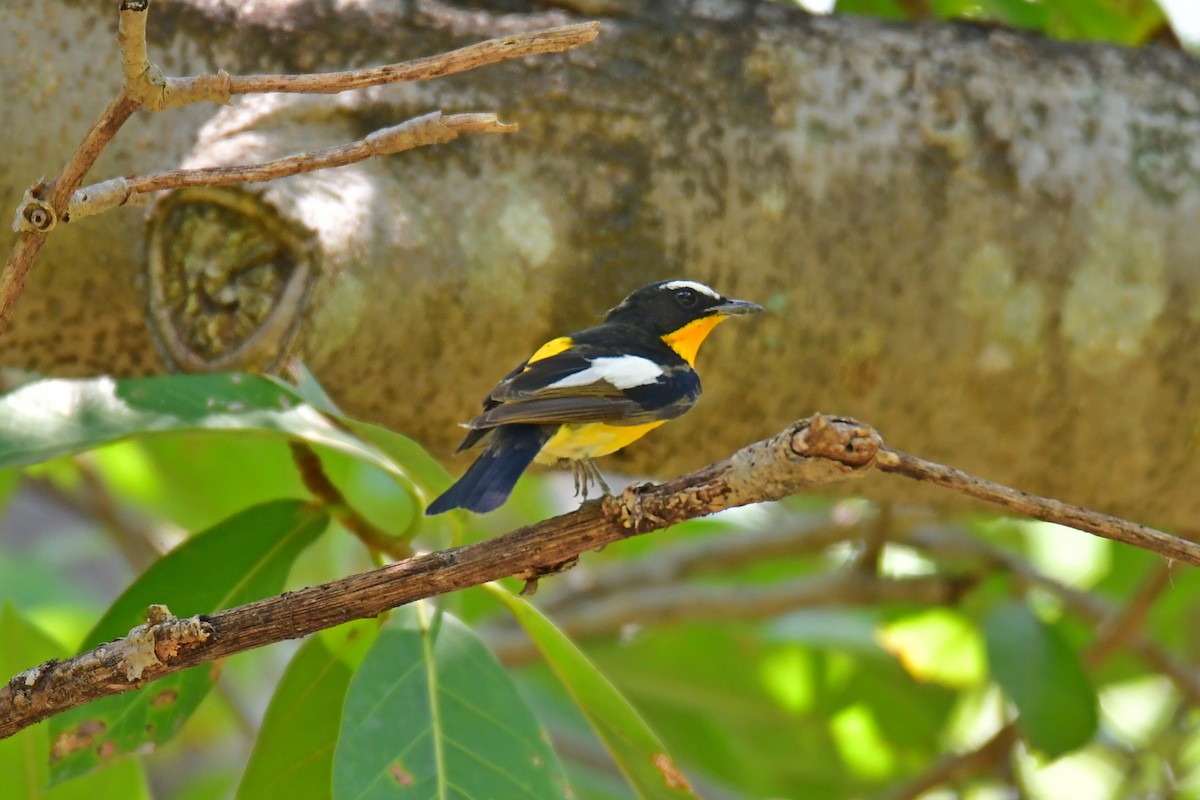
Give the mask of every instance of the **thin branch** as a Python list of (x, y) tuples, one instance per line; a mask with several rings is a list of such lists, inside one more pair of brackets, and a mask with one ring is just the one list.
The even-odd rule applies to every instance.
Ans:
[(984, 743), (974, 749), (941, 758), (917, 777), (899, 787), (884, 794), (882, 800), (917, 800), (932, 789), (945, 784), (957, 784), (994, 769), (997, 764), (1008, 756), (1018, 739), (1016, 726), (1011, 722), (1004, 725)]
[(229, 93), (237, 94), (278, 92), (327, 94), (393, 83), (425, 80), (459, 73), (508, 60), (536, 55), (564, 52), (592, 41), (599, 33), (599, 22), (587, 22), (497, 38), (446, 53), (379, 67), (323, 74), (297, 75), (254, 75), (229, 77)]
[[(117, 131), (140, 106), (123, 93), (108, 106), (90, 129), (57, 178), (47, 187), (40, 182), (27, 191), (21, 205), (17, 210), (13, 225), (17, 233), (16, 241), (0, 277), (0, 334), (5, 330), (17, 300), (23, 290), (38, 253), (50, 233), (67, 211), (69, 199), (101, 152)], [(40, 199), (49, 190), (50, 200)]]
[(145, 19), (148, 4), (147, 0), (123, 0), (118, 9), (118, 37), (126, 79), (121, 92), (104, 110), (90, 128), (57, 177), (47, 185), (39, 181), (27, 191), (15, 215), (13, 226), (17, 234), (16, 241), (0, 277), (0, 334), (5, 330), (17, 300), (22, 292), (37, 256), (47, 237), (67, 211), (70, 199), (103, 150), (123, 125), (141, 105), (136, 98), (130, 78), (131, 66), (146, 58)]
[(174, 529), (168, 524), (147, 517), (119, 504), (109, 490), (108, 486), (85, 454), (72, 459), (80, 477), (80, 486), (69, 491), (47, 477), (26, 474), (23, 479), (33, 490), (55, 503), (68, 508), (81, 516), (95, 521), (107, 534), (136, 572), (144, 570), (183, 538), (183, 532)]
[(1084, 662), (1089, 665), (1098, 665), (1112, 655), (1115, 650), (1128, 644), (1140, 632), (1150, 611), (1162, 593), (1170, 586), (1171, 578), (1176, 566), (1169, 562), (1158, 562), (1151, 566), (1149, 573), (1123, 608), (1113, 610), (1099, 628), (1096, 639), (1084, 654)]
[(298, 440), (294, 440), (289, 443), (294, 462), (306, 487), (315, 496), (327, 505), (330, 511), (345, 528), (362, 542), (369, 550), (384, 553), (396, 559), (412, 557), (413, 551), (408, 542), (388, 534), (376, 527), (349, 504), (343, 494), (328, 477), (318, 456), (311, 446)]
[(887, 448), (881, 448), (878, 457), (878, 469), (948, 488), (965, 495), (984, 500), (1025, 516), (1071, 527), (1146, 550), (1200, 567), (1200, 544), (1115, 517), (1056, 500), (1032, 495), (974, 476), (962, 471)]
[(171, 189), (200, 186), (213, 186), (261, 182), (312, 171), (343, 166), (375, 156), (389, 155), (418, 147), (445, 143), (454, 140), (461, 132), (514, 133), (519, 126), (502, 123), (491, 113), (469, 113), (444, 116), (436, 111), (375, 132), (354, 142), (291, 155), (257, 164), (174, 170), (127, 178), (115, 178), (77, 190), (71, 201), (69, 215), (73, 221), (125, 204), (136, 195)]

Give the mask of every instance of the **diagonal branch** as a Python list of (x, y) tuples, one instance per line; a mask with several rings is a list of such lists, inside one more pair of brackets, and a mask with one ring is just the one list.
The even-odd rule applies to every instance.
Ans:
[[(414, 557), (372, 571), (211, 614), (179, 619), (155, 612), (155, 619), (121, 639), (62, 662), (48, 662), (16, 676), (0, 689), (0, 737), (8, 736), (31, 724), (98, 697), (128, 691), (167, 674), (248, 650), (378, 614), (406, 603), (509, 576), (520, 576), (533, 586), (539, 577), (572, 566), (583, 552), (723, 509), (778, 499), (814, 486), (859, 477), (896, 458), (873, 429), (851, 419), (816, 416), (792, 424), (774, 437), (747, 446), (729, 458), (662, 484), (631, 486), (620, 495), (585, 504), (576, 511), (483, 542)], [(1145, 547), (1165, 555), (1185, 554), (1190, 563), (1200, 563), (1194, 543), (1073, 506), (1021, 495), (1040, 510), (1037, 516)], [(959, 472), (975, 486), (984, 483)]]
[(501, 123), (492, 113), (468, 113), (448, 115), (435, 111), (390, 127), (378, 130), (354, 142), (291, 155), (258, 164), (173, 170), (128, 178), (114, 178), (77, 190), (69, 203), (69, 218), (73, 221), (123, 205), (137, 195), (172, 189), (262, 182), (307, 172), (342, 166), (375, 156), (390, 155), (410, 149), (453, 141), (461, 132), (510, 133), (518, 129), (517, 125)]
[[(128, 636), (62, 662), (49, 662), (17, 675), (0, 688), (0, 737), (8, 736), (29, 725), (91, 700), (136, 688), (171, 673), (257, 647), (299, 637), (355, 619), (369, 617), (416, 600), (519, 574), (532, 578), (557, 571), (589, 550), (723, 508), (783, 497), (799, 490), (865, 473), (877, 444), (872, 431), (854, 422), (818, 417), (793, 424), (775, 437), (751, 445), (726, 460), (661, 486), (645, 486), (583, 505), (579, 510), (479, 543), (410, 558), (373, 571), (258, 601), (210, 615), (162, 619), (134, 629)], [(809, 442), (809, 430), (820, 431), (819, 440)], [(643, 506), (665, 515), (653, 519)]]
[(956, 469), (931, 462), (898, 451), (883, 448), (878, 457), (878, 469), (948, 488), (967, 496), (987, 501), (1013, 512), (1036, 519), (1060, 524), (1157, 553), (1169, 558), (1200, 566), (1200, 544), (1144, 526), (1057, 500), (1035, 496), (977, 477)]

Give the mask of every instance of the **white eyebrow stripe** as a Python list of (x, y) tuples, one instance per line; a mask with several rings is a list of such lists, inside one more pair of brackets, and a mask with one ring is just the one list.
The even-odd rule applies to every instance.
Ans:
[(706, 285), (696, 282), (684, 280), (675, 280), (663, 284), (664, 288), (671, 290), (683, 288), (689, 288), (702, 294), (704, 294), (714, 299), (721, 299), (721, 295)]
[(546, 388), (566, 388), (584, 386), (604, 381), (621, 390), (654, 383), (664, 374), (664, 370), (652, 360), (639, 356), (625, 355), (623, 356), (597, 357), (591, 361), (589, 367), (548, 384)]

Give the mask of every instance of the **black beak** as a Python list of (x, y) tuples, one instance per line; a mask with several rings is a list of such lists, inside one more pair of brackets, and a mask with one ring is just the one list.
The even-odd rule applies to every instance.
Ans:
[(712, 313), (727, 316), (748, 314), (761, 312), (764, 310), (762, 306), (752, 302), (734, 299), (726, 299), (722, 302), (708, 310)]

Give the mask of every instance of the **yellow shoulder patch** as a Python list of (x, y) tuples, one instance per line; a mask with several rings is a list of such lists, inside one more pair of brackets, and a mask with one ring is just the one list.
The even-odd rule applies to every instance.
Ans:
[(542, 345), (528, 360), (530, 364), (550, 357), (556, 355), (569, 349), (574, 343), (571, 337), (567, 336), (562, 336), (551, 340)]

